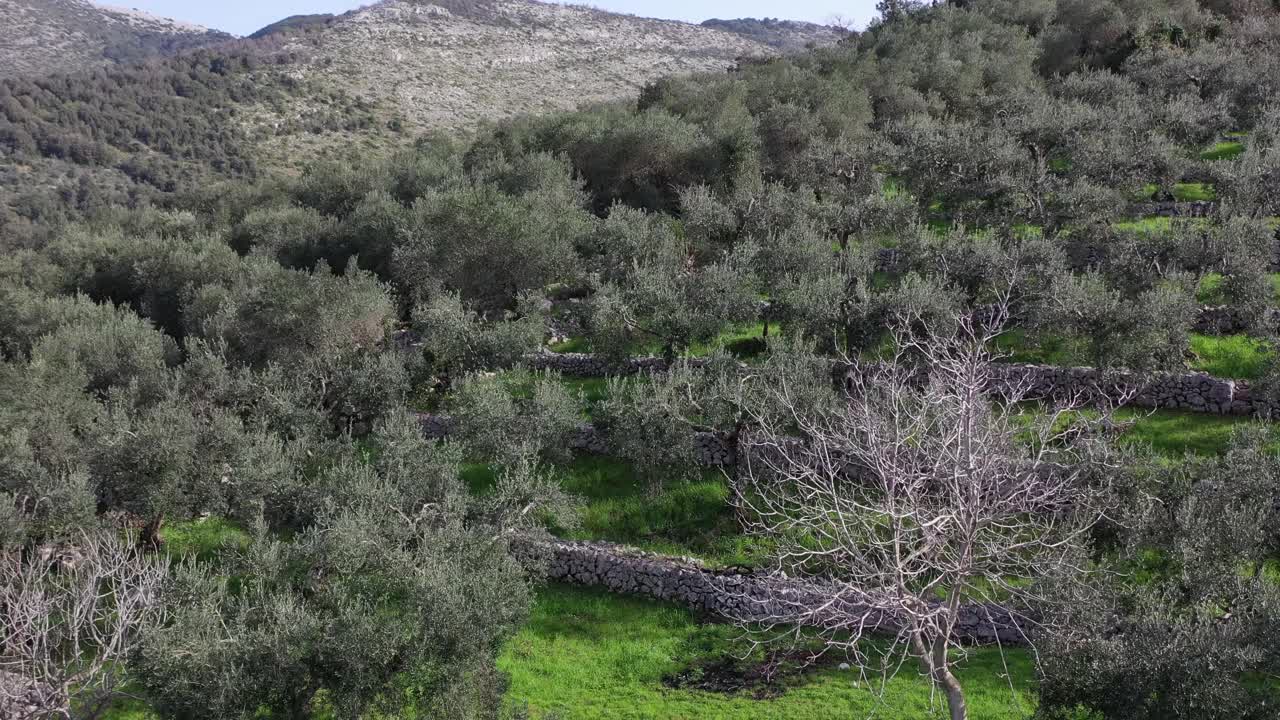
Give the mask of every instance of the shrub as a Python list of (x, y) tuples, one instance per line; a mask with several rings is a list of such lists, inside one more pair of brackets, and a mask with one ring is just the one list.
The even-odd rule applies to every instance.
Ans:
[[(546, 331), (541, 312), (528, 311), (522, 315), (511, 319), (491, 320), (467, 309), (459, 296), (445, 293), (414, 307), (411, 326), (422, 342), (424, 354), (437, 373), (446, 377), (456, 376), (469, 372), (509, 367), (515, 364), (526, 354), (535, 350), (542, 344)], [(522, 303), (527, 309), (534, 301), (530, 298)]]
[(469, 456), (511, 467), (528, 455), (550, 460), (565, 461), (571, 456), (570, 443), (581, 422), (582, 400), (570, 394), (556, 374), (534, 375), (518, 371), (492, 375), (471, 375), (458, 384), (449, 403), (449, 410), (456, 423), (454, 434), (467, 449)]

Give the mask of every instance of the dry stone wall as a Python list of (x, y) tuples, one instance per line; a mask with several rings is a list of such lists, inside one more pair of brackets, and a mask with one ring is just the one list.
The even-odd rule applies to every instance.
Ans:
[[(997, 375), (1007, 388), (1017, 383), (1027, 383), (1031, 399), (1056, 399), (1100, 392), (1117, 399), (1130, 395), (1129, 405), (1147, 408), (1174, 409), (1223, 415), (1273, 417), (1273, 409), (1270, 403), (1258, 395), (1247, 381), (1218, 378), (1205, 373), (1161, 373), (1143, 374), (1124, 371), (1104, 372), (1088, 367), (1065, 367), (998, 362), (995, 366)], [(565, 374), (578, 377), (599, 377), (619, 372), (630, 374), (667, 370), (668, 363), (661, 358), (633, 358), (619, 364), (588, 354), (565, 354), (544, 353), (530, 356), (528, 361), (536, 368), (556, 369)], [(679, 360), (695, 367), (703, 364), (696, 360)], [(846, 376), (852, 370), (845, 368), (836, 372)]]
[[(1195, 332), (1208, 335), (1226, 335), (1246, 333), (1254, 329), (1253, 325), (1239, 308), (1231, 306), (1205, 306), (1201, 308), (1192, 329)], [(1267, 310), (1261, 319), (1262, 325), (1272, 329), (1280, 327), (1280, 309), (1272, 308)]]
[(1060, 367), (1025, 364), (996, 364), (995, 370), (1000, 388), (1027, 387), (1029, 399), (1052, 400), (1101, 393), (1114, 399), (1131, 396), (1127, 405), (1155, 409), (1171, 409), (1220, 415), (1273, 417), (1271, 404), (1263, 398), (1256, 396), (1248, 382), (1219, 378), (1203, 373), (1174, 374), (1168, 373), (1140, 374), (1121, 371), (1105, 373), (1090, 367)]
[[(531, 550), (550, 555), (549, 577), (562, 582), (604, 588), (614, 593), (643, 596), (677, 604), (721, 618), (755, 622), (781, 618), (798, 618), (805, 625), (835, 629), (861, 621), (871, 631), (893, 634), (901, 624), (890, 614), (869, 609), (862, 593), (842, 585), (808, 580), (798, 580), (770, 574), (710, 570), (696, 560), (658, 555), (608, 543), (556, 541), (538, 542)], [(1030, 624), (1004, 607), (983, 604), (962, 607), (955, 640), (971, 644), (1025, 645)], [(824, 608), (823, 612), (808, 612), (814, 608)]]
[(1166, 217), (1199, 218), (1208, 217), (1217, 213), (1219, 205), (1214, 201), (1196, 201), (1188, 202), (1166, 201), (1150, 202), (1136, 203), (1130, 206), (1129, 214), (1134, 217)]

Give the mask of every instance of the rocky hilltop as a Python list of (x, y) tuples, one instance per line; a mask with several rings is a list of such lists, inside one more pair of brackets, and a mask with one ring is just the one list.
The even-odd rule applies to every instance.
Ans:
[(742, 56), (769, 56), (779, 51), (767, 44), (713, 28), (604, 12), (586, 7), (517, 0), (437, 0), (433, 2), (386, 0), (342, 18), (319, 31), (294, 38), (294, 44), (312, 58), (302, 71), (308, 76), (323, 76), (349, 94), (395, 108), (411, 127), (430, 128), (466, 126), (519, 114), (572, 109), (581, 104), (633, 96), (645, 83), (664, 75), (726, 69)]
[(848, 30), (839, 27), (814, 23), (766, 18), (741, 18), (737, 19), (711, 19), (703, 22), (701, 26), (735, 33), (754, 41), (766, 44), (788, 53), (800, 52), (810, 47), (836, 44), (850, 34)]
[(229, 39), (230, 35), (190, 24), (151, 15), (137, 10), (98, 4), (84, 0), (0, 0), (0, 76), (41, 75), (56, 72), (69, 72), (117, 62), (131, 62), (158, 55), (167, 55)]

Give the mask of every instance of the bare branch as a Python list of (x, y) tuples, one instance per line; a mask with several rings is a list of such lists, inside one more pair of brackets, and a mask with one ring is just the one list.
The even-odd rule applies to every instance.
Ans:
[[(918, 314), (901, 317), (894, 330), (894, 357), (869, 363), (845, 359), (852, 369), (846, 377), (847, 402), (819, 407), (803, 404), (789, 381), (773, 378), (766, 391), (773, 415), (754, 414), (751, 433), (742, 439), (734, 497), (749, 532), (769, 537), (775, 543), (778, 573), (821, 578), (838, 588), (825, 603), (772, 603), (762, 623), (759, 607), (739, 620), (765, 641), (801, 642), (798, 626), (822, 628), (825, 649), (846, 651), (867, 675), (891, 676), (909, 658), (947, 699), (953, 718), (967, 717), (963, 691), (951, 668), (965, 652), (958, 626), (966, 606), (976, 604), (1000, 613), (1017, 612), (1016, 627), (1035, 628), (1035, 619), (1021, 610), (1053, 599), (1036, 596), (1036, 580), (1067, 571), (1080, 539), (1099, 519), (1099, 489), (1089, 487), (1090, 470), (1107, 461), (1107, 446), (1093, 426), (1110, 420), (1107, 407), (1100, 419), (1075, 412), (1099, 394), (1078, 395), (1072, 404), (1033, 414), (1021, 410), (1030, 390), (1029, 383), (997, 382), (989, 349), (1009, 318), (1007, 293), (993, 305), (939, 328)], [(862, 641), (870, 631), (892, 635), (888, 648), (870, 654)]]
[(7, 719), (70, 718), (103, 706), (117, 693), (122, 679), (124, 662), (141, 628), (164, 619), (159, 594), (167, 573), (167, 562), (143, 555), (133, 543), (108, 533), (83, 536), (75, 546), (48, 546), (0, 556), (0, 716)]

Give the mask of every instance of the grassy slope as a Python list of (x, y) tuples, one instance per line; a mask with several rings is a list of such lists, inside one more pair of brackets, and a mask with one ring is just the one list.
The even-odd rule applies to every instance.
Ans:
[[(763, 351), (764, 322), (760, 321), (731, 325), (709, 342), (695, 342), (682, 354), (689, 357), (707, 357), (720, 348), (724, 348), (737, 357), (746, 360), (756, 357)], [(594, 351), (588, 338), (576, 337), (548, 346), (552, 351), (563, 353), (588, 353)], [(635, 356), (660, 355), (662, 351), (662, 344), (655, 342), (643, 342), (629, 349), (629, 354)], [(770, 333), (777, 336), (781, 331), (776, 323), (770, 326)]]
[[(689, 611), (647, 600), (614, 596), (597, 590), (555, 585), (542, 589), (529, 623), (504, 649), (498, 664), (512, 679), (506, 702), (513, 708), (528, 706), (534, 717), (589, 718), (660, 718), (757, 719), (875, 717), (909, 720), (942, 717), (941, 708), (930, 702), (929, 687), (909, 669), (887, 685), (882, 702), (866, 685), (854, 686), (855, 674), (828, 666), (791, 681), (780, 697), (758, 701), (749, 694), (728, 695), (668, 687), (662, 682), (665, 675), (734, 653), (732, 627), (699, 624)], [(726, 504), (727, 488), (720, 474), (711, 471), (691, 480), (671, 482), (655, 496), (625, 463), (602, 458), (584, 458), (556, 471), (565, 488), (584, 498), (584, 526), (573, 537), (617, 540), (668, 552), (703, 555), (715, 562), (745, 562), (752, 556), (752, 543), (739, 535)], [(1034, 675), (1031, 657), (1019, 650), (1009, 653), (1007, 673), (996, 650), (976, 650), (960, 672), (971, 701), (971, 718), (1026, 718), (1033, 708)], [(1175, 457), (1187, 452), (1219, 453), (1242, 420), (1194, 414), (1161, 412), (1151, 414), (1123, 411), (1124, 416), (1138, 419), (1128, 438)], [(220, 547), (244, 545), (249, 536), (228, 522), (212, 519), (172, 525), (165, 533), (169, 550), (177, 556), (213, 557)], [(118, 705), (108, 717), (112, 720), (148, 720), (154, 717), (143, 705), (129, 702)], [(487, 470), (473, 466), (466, 475), (474, 488), (481, 489), (491, 480)], [(1005, 678), (1010, 676), (1017, 693), (1011, 691)]]
[(1244, 152), (1244, 144), (1239, 141), (1224, 141), (1215, 144), (1209, 148), (1201, 152), (1200, 157), (1204, 160), (1214, 161), (1219, 160), (1229, 160), (1237, 157)]
[[(762, 549), (760, 543), (742, 535), (729, 504), (729, 486), (720, 470), (704, 470), (689, 478), (667, 479), (658, 492), (626, 462), (610, 458), (580, 457), (567, 466), (556, 467), (551, 470), (563, 488), (580, 499), (581, 527), (571, 531), (560, 530), (557, 534), (569, 539), (613, 541), (668, 554), (696, 556), (716, 565), (750, 565), (761, 557)], [(482, 466), (472, 466), (465, 472), (472, 490), (482, 491), (493, 482), (492, 470)]]
[[(906, 720), (945, 717), (941, 706), (931, 700), (929, 686), (908, 667), (886, 686), (882, 702), (866, 684), (855, 685), (856, 673), (832, 668), (821, 669), (790, 686), (780, 697), (758, 701), (749, 694), (730, 695), (665, 687), (662, 678), (704, 658), (719, 658), (732, 651), (731, 642), (737, 632), (730, 627), (699, 625), (689, 612), (655, 602), (614, 596), (593, 590), (554, 586), (543, 589), (529, 623), (505, 648), (498, 665), (512, 678), (507, 700), (511, 707), (529, 707), (534, 718), (559, 717), (565, 720), (605, 718), (634, 719), (764, 720), (880, 717)], [(997, 650), (975, 650), (959, 673), (969, 695), (970, 717), (996, 720), (1027, 717), (1033, 709), (1033, 670), (1030, 656), (1018, 650), (1007, 653), (1008, 675)]]
[[(1265, 374), (1274, 356), (1274, 350), (1264, 341), (1244, 335), (1211, 336), (1192, 333), (1189, 338), (1191, 355), (1187, 363), (1187, 370), (1204, 372), (1221, 378), (1242, 379), (1257, 379)], [(996, 345), (1004, 361), (1062, 366), (1081, 366), (1090, 364), (1087, 358), (1069, 344), (1054, 338), (1035, 338), (1020, 330), (1016, 330), (1003, 334)]]
[(1191, 338), (1191, 350), (1193, 357), (1189, 365), (1191, 369), (1206, 372), (1217, 377), (1239, 379), (1255, 379), (1264, 376), (1273, 358), (1273, 350), (1266, 342), (1243, 335), (1221, 336), (1209, 336), (1193, 334)]
[(1180, 457), (1187, 453), (1206, 454), (1219, 454), (1225, 452), (1235, 431), (1255, 421), (1243, 418), (1195, 413), (1163, 411), (1152, 412), (1126, 409), (1118, 412), (1120, 419), (1131, 419), (1136, 422), (1125, 437), (1125, 442), (1148, 446), (1160, 454), (1174, 458)]

